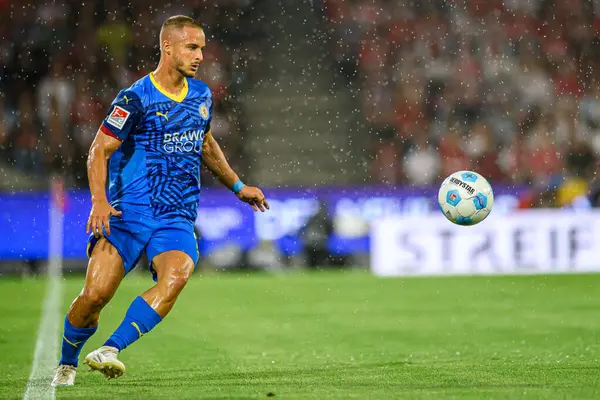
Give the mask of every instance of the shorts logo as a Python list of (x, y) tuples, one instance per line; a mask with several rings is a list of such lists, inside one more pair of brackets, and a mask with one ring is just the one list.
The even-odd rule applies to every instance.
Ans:
[(120, 107), (115, 105), (113, 110), (107, 119), (107, 123), (111, 124), (113, 126), (119, 128), (117, 129), (122, 129), (130, 115), (130, 112)]
[(202, 118), (206, 120), (209, 116), (209, 112), (207, 106), (204, 104), (202, 104), (199, 109), (199, 112)]

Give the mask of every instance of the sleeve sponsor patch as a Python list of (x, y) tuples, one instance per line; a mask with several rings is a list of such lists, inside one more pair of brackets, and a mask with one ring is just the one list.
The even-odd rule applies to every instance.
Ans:
[(122, 130), (126, 122), (130, 115), (130, 112), (120, 107), (115, 105), (113, 110), (109, 116), (106, 120), (106, 122), (115, 127)]

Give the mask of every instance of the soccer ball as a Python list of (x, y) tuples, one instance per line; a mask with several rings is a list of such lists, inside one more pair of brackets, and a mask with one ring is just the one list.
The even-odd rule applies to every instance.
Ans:
[(477, 224), (485, 219), (491, 211), (493, 205), (494, 199), (492, 188), (486, 179), (476, 172), (468, 171), (459, 171), (452, 174), (443, 181), (439, 190), (438, 197), (439, 207), (448, 220), (456, 224), (465, 226)]

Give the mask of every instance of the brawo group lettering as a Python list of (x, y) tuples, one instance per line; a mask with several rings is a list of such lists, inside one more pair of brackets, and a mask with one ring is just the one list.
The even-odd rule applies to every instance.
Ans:
[(164, 149), (167, 153), (180, 152), (192, 152), (201, 153), (203, 141), (205, 135), (203, 130), (193, 130), (181, 133), (168, 133), (164, 135)]

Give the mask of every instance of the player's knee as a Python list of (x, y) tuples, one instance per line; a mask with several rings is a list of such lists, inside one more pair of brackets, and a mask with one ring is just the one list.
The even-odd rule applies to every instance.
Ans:
[(107, 304), (110, 299), (110, 294), (108, 291), (97, 288), (85, 288), (80, 296), (84, 302), (89, 308), (93, 312), (97, 311), (103, 308)]
[(193, 266), (190, 261), (189, 266), (186, 262), (186, 264), (172, 270), (168, 282), (169, 292), (174, 295), (178, 294), (185, 286), (192, 274), (193, 270)]

